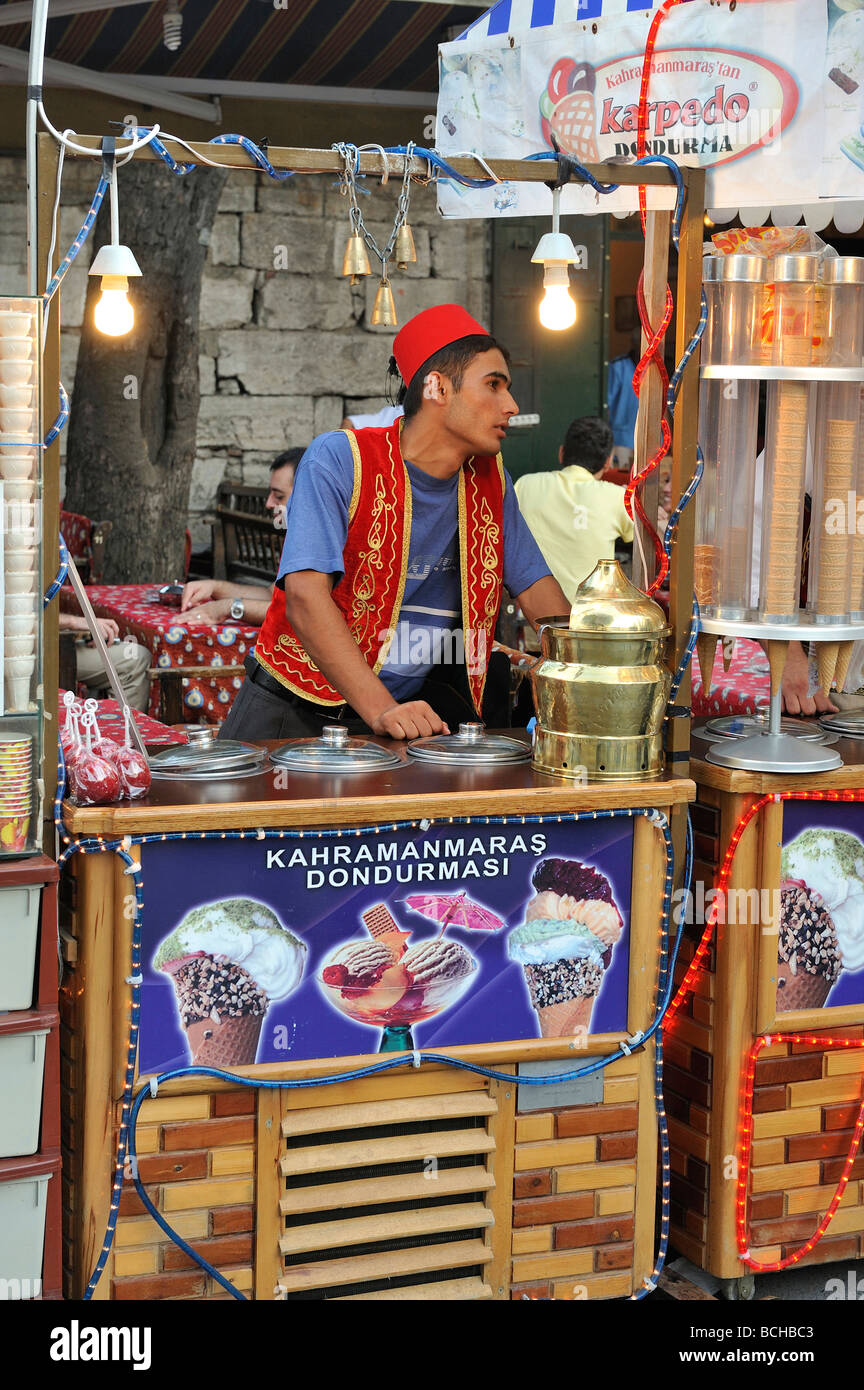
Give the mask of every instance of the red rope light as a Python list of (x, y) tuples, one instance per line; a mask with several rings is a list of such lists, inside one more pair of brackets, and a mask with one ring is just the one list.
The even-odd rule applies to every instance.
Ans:
[[(665, 407), (668, 379), (661, 347), (673, 313), (673, 302), (670, 287), (666, 285), (666, 306), (661, 324), (656, 331), (651, 327), (643, 292), (644, 270), (639, 281), (637, 296), (640, 322), (648, 345), (634, 372), (633, 387), (638, 399), (643, 378), (652, 363), (659, 372), (662, 385), (661, 444), (643, 468), (632, 475), (625, 491), (625, 506), (632, 520), (634, 505), (640, 521), (649, 533), (655, 551), (656, 575), (645, 592), (651, 597), (660, 589), (668, 576), (669, 562), (654, 521), (650, 520), (641, 501), (640, 491), (648, 477), (655, 471), (671, 445), (671, 430), (667, 420)], [(682, 0), (664, 0), (664, 4), (652, 17), (643, 58), (637, 116), (637, 157), (643, 157), (647, 149), (646, 137), (648, 124), (647, 100), (651, 66), (660, 25), (668, 12)], [(644, 237), (646, 228), (646, 200), (645, 185), (638, 186), (640, 219)]]
[(799, 1263), (813, 1250), (828, 1228), (841, 1202), (864, 1136), (864, 1092), (862, 1097), (850, 1147), (842, 1172), (829, 1205), (811, 1237), (788, 1256), (777, 1261), (763, 1263), (753, 1259), (750, 1253), (748, 1233), (747, 1206), (753, 1136), (753, 1101), (756, 1061), (762, 1049), (774, 1043), (802, 1043), (827, 1049), (848, 1048), (864, 1050), (864, 1040), (838, 1038), (807, 1034), (789, 1033), (758, 1037), (749, 1051), (746, 1078), (742, 1098), (740, 1144), (736, 1197), (736, 1222), (739, 1259), (755, 1272), (777, 1272)]
[[(864, 1040), (805, 1034), (789, 1033), (767, 1035), (755, 1039), (749, 1051), (740, 1108), (739, 1153), (736, 1195), (736, 1230), (739, 1259), (755, 1272), (777, 1272), (800, 1262), (813, 1250), (828, 1228), (841, 1202), (864, 1137), (864, 1090), (848, 1154), (838, 1183), (830, 1203), (812, 1236), (790, 1255), (780, 1261), (761, 1263), (752, 1259), (749, 1249), (747, 1207), (753, 1137), (753, 1103), (756, 1063), (761, 1049), (774, 1043), (802, 1043), (827, 1049), (842, 1048), (864, 1049)], [(668, 1028), (694, 984), (708, 952), (721, 905), (725, 903), (725, 896), (736, 850), (749, 824), (767, 803), (797, 800), (852, 803), (864, 802), (864, 790), (795, 791), (770, 793), (756, 800), (740, 818), (734, 830), (719, 870), (717, 895), (712, 902), (704, 930), (696, 951), (666, 1012), (662, 1028)]]

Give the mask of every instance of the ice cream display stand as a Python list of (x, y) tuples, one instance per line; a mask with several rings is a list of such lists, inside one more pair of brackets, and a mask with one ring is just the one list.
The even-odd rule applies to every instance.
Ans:
[[(655, 1016), (664, 896), (669, 896), (667, 815), (695, 793), (686, 778), (602, 787), (565, 786), (520, 760), (494, 767), (426, 764), (400, 750), (381, 771), (320, 775), (277, 768), (222, 782), (226, 799), (216, 801), (213, 784), (164, 782), (136, 807), (64, 808), (73, 847), (67, 870), (69, 961), (61, 998), (69, 1159), (63, 1181), (68, 1296), (80, 1298), (103, 1257), (95, 1298), (147, 1299), (229, 1297), (148, 1214), (133, 1183), (133, 1169), (162, 1218), (247, 1297), (409, 1299), (614, 1298), (637, 1291), (654, 1267), (657, 1137), (653, 1041), (638, 1043)], [(579, 897), (607, 948), (602, 958), (574, 942), (568, 970), (598, 972), (571, 992), (532, 949), (550, 927), (575, 937), (585, 930), (564, 919), (568, 893)], [(143, 1083), (133, 1149), (116, 1170), (120, 1130)], [(445, 1064), (444, 1057), (519, 1076), (514, 1083)], [(207, 1076), (208, 1064), (255, 1081), (248, 1088)], [(314, 1080), (361, 1069), (369, 1076), (328, 1086)], [(588, 1074), (549, 1086), (531, 1082), (579, 1070)], [(291, 1079), (310, 1083), (299, 1089), (267, 1089), (267, 1083)], [(262, 1005), (248, 984), (253, 973), (269, 990)]]
[(664, 1027), (664, 1088), (672, 1152), (671, 1243), (692, 1261), (729, 1283), (732, 1296), (752, 1296), (752, 1273), (796, 1263), (822, 1263), (864, 1256), (864, 1155), (860, 1152), (864, 1066), (864, 950), (864, 768), (860, 741), (842, 739), (833, 746), (844, 762), (837, 771), (787, 776), (718, 767), (702, 759), (715, 734), (697, 735), (690, 770), (700, 789), (692, 812), (695, 840), (694, 896), (677, 973), (686, 990), (674, 1000)]

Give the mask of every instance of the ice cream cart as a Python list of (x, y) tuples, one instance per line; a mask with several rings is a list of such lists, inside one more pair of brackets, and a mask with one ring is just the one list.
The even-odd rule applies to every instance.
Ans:
[[(67, 831), (89, 847), (70, 856), (74, 955), (60, 1003), (69, 1063), (64, 1118), (71, 1151), (64, 1182), (69, 1294), (80, 1298), (97, 1266), (116, 1207), (116, 1230), (94, 1298), (148, 1299), (226, 1297), (224, 1289), (151, 1218), (133, 1182), (133, 1168), (163, 1220), (246, 1296), (257, 1298), (433, 1299), (613, 1298), (638, 1292), (653, 1269), (657, 1137), (653, 1045), (638, 1042), (656, 1014), (659, 930), (668, 880), (668, 816), (693, 793), (687, 779), (573, 788), (532, 770), (527, 760), (432, 765), (371, 739), (365, 752), (381, 770), (223, 772), (224, 782), (165, 781), (140, 806), (65, 809)], [(146, 1091), (135, 1122), (134, 1154), (116, 1171), (119, 1133), (129, 1117), (128, 1094)], [(562, 914), (575, 893), (605, 948)], [(242, 1087), (205, 1074), (216, 1066), (257, 1084)], [(313, 1082), (360, 1069), (370, 1074), (324, 1086)], [(304, 1081), (302, 1089), (267, 1089), (276, 1080)], [(126, 859), (106, 848), (129, 837)], [(130, 1075), (130, 1017), (138, 1065)], [(136, 941), (136, 891), (144, 902)], [(536, 1081), (583, 1072), (549, 1086)]]

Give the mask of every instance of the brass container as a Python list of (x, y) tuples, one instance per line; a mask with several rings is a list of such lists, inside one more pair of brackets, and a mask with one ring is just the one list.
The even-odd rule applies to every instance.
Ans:
[(569, 619), (553, 618), (539, 626), (542, 657), (531, 673), (537, 717), (534, 735), (533, 767), (540, 771), (576, 781), (638, 781), (660, 778), (664, 767), (662, 728), (672, 677), (664, 662), (666, 639), (669, 632), (662, 609), (629, 581), (615, 560), (601, 560), (577, 591)]

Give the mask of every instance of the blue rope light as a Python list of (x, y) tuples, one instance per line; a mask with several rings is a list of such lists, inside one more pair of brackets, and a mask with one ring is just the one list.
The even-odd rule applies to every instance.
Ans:
[[(201, 1268), (237, 1298), (246, 1302), (245, 1296), (188, 1245), (154, 1207), (138, 1179), (135, 1140), (137, 1117), (144, 1099), (155, 1092), (151, 1081), (132, 1099), (140, 1015), (143, 886), (141, 868), (128, 853), (133, 845), (192, 839), (219, 839), (304, 838), (310, 833), (300, 830), (275, 831), (175, 832), (128, 837), (121, 841), (65, 839), (67, 846), (58, 862), (62, 868), (74, 853), (116, 853), (126, 862), (126, 872), (135, 879), (135, 910), (132, 932), (131, 1015), (116, 1167), (105, 1239), (84, 1297), (90, 1299), (103, 1272), (114, 1238), (127, 1162), (139, 1196), (158, 1224)], [(557, 1076), (522, 1077), (435, 1052), (423, 1052), (373, 1063), (354, 1071), (316, 1078), (274, 1081), (243, 1077), (211, 1067), (177, 1068), (153, 1078), (156, 1087), (171, 1079), (204, 1076), (255, 1089), (274, 1090), (303, 1089), (361, 1079), (415, 1062), (449, 1066), (491, 1079), (522, 1085), (548, 1085), (585, 1077), (630, 1054), (634, 1048), (624, 1044), (609, 1055)], [(661, 922), (661, 964), (657, 1012), (648, 1029), (632, 1043), (637, 1048), (657, 1036), (671, 995), (672, 974), (681, 938), (683, 915), (671, 954), (669, 950), (669, 927), (674, 866), (674, 849), (666, 816), (657, 810), (627, 808), (569, 813), (556, 819), (573, 822), (645, 816), (662, 831), (666, 860)], [(519, 817), (448, 817), (448, 824), (548, 824), (549, 815), (530, 815)], [(402, 821), (383, 826), (354, 828), (356, 836), (417, 827), (415, 821)], [(58, 760), (58, 795), (55, 801), (55, 816), (60, 826), (61, 784), (66, 774), (61, 745)], [(344, 838), (344, 829), (324, 829), (311, 832), (317, 839)], [(659, 1122), (662, 1090), (657, 1095)]]
[(61, 532), (58, 537), (59, 547), (59, 566), (57, 574), (43, 597), (43, 608), (47, 607), (59, 591), (67, 578), (69, 556), (67, 547)]
[(86, 241), (109, 185), (109, 180), (103, 173), (100, 178), (89, 209), (79, 231), (47, 286), (43, 297), (46, 304), (53, 296)]

